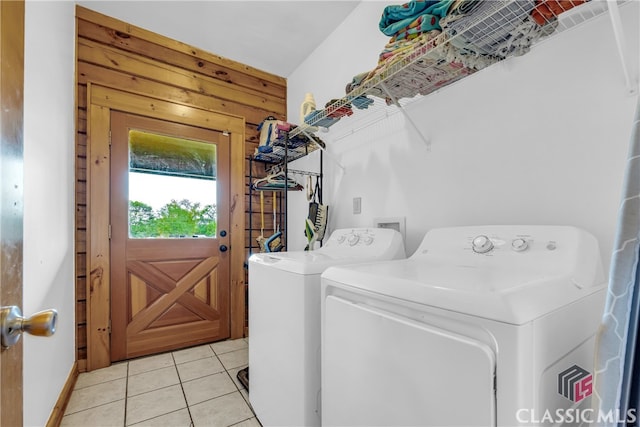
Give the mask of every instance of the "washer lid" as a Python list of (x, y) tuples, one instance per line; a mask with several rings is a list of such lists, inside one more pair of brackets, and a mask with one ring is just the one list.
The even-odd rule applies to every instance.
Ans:
[(401, 234), (392, 229), (354, 228), (356, 229), (339, 229), (334, 231), (324, 246), (314, 251), (299, 251), (264, 253), (254, 254), (249, 259), (249, 268), (253, 262), (282, 270), (305, 275), (320, 274), (330, 266), (341, 265), (377, 260), (387, 260), (405, 258), (404, 246)]
[[(522, 228), (517, 233), (513, 228), (493, 226), (485, 232), (476, 228), (437, 230), (429, 232), (416, 252), (410, 259), (362, 264), (357, 266), (329, 268), (323, 275), (323, 283), (348, 288), (353, 287), (409, 301), (512, 324), (523, 324), (602, 289), (604, 282), (597, 241), (586, 232), (568, 227)], [(474, 252), (470, 245), (477, 234), (487, 235), (495, 245), (495, 249), (487, 254)], [(514, 250), (510, 242), (525, 237), (529, 246), (526, 251)]]
[(249, 259), (249, 263), (255, 263), (285, 271), (303, 275), (309, 275), (320, 274), (330, 267), (338, 265), (351, 264), (368, 260), (359, 258), (349, 257), (335, 257), (328, 253), (324, 253), (316, 251), (307, 252), (305, 251), (293, 251), (289, 252), (261, 253), (252, 255)]

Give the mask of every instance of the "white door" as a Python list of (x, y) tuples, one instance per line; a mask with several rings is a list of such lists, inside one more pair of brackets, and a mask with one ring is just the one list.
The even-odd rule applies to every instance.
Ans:
[(495, 426), (496, 407), (494, 385), (495, 355), (491, 348), (481, 342), (375, 308), (357, 304), (335, 296), (328, 296), (326, 300), (323, 320), (322, 367), (322, 426)]

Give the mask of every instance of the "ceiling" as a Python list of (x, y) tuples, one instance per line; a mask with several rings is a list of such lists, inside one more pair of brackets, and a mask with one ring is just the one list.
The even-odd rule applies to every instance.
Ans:
[(210, 0), (202, 1), (140, 0), (118, 1), (87, 0), (77, 2), (82, 6), (123, 21), (185, 43), (204, 50), (283, 77), (288, 77), (327, 36), (332, 33), (360, 2), (343, 0), (325, 1), (300, 0), (296, 1), (232, 1)]

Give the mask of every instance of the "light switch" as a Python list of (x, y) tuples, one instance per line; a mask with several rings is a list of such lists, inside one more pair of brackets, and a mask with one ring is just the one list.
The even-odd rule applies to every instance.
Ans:
[(354, 198), (353, 199), (353, 214), (361, 214), (361, 197), (356, 197)]

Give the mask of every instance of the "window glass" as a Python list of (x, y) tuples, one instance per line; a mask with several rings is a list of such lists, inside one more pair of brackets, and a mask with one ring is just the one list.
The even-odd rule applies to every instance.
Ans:
[(209, 143), (172, 137), (136, 130), (129, 130), (129, 238), (212, 238), (216, 236), (216, 146)]

